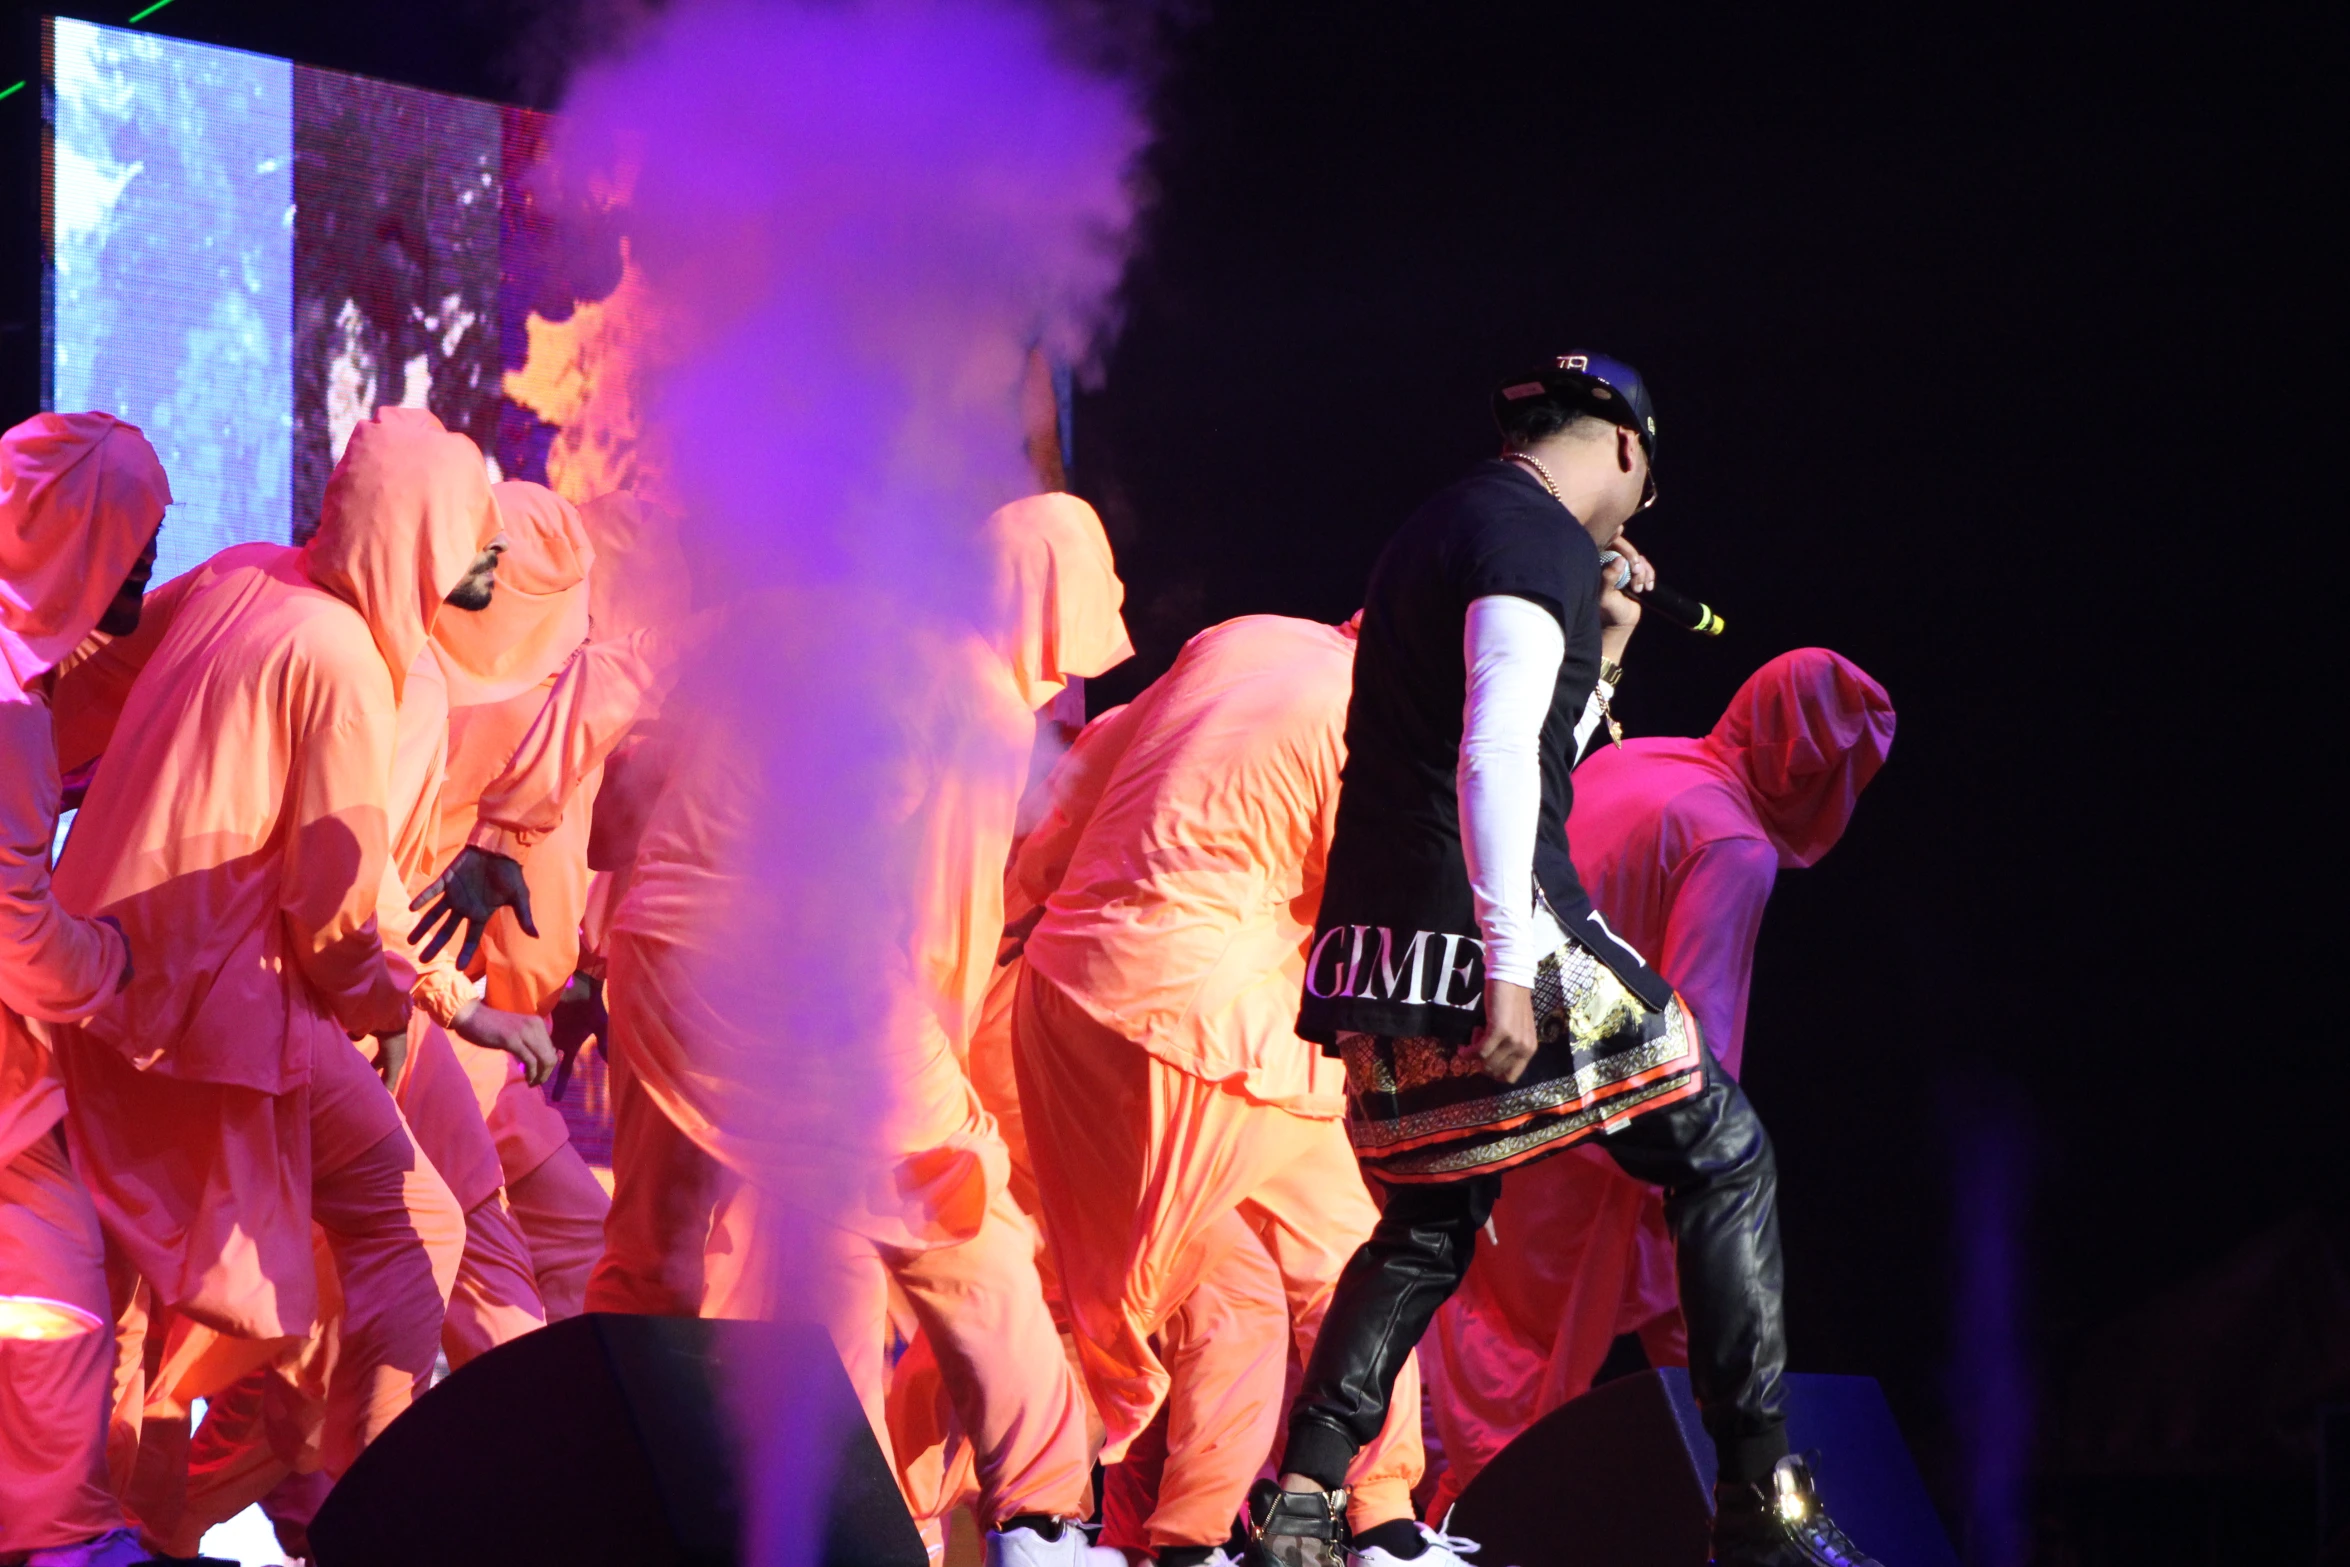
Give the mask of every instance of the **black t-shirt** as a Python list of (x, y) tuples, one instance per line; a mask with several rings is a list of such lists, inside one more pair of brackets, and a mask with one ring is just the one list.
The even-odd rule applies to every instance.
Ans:
[(1461, 841), (1455, 779), (1467, 691), (1463, 644), (1467, 607), (1476, 598), (1504, 594), (1526, 598), (1554, 614), (1565, 632), (1566, 651), (1541, 738), (1541, 812), (1534, 866), (1536, 885), (1562, 923), (1653, 1007), (1662, 1008), (1672, 992), (1594, 913), (1567, 851), (1575, 729), (1597, 677), (1601, 646), (1599, 550), (1577, 520), (1522, 466), (1487, 461), (1425, 503), (1391, 539), (1371, 572), (1346, 727), (1347, 752), (1325, 887), (1308, 967), (1298, 1032), (1327, 1047), (1341, 1031), (1467, 1039), (1482, 1019), (1483, 954)]

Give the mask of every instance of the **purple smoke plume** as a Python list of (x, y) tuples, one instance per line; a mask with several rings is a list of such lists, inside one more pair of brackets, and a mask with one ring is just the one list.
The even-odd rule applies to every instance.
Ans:
[[(722, 604), (725, 631), (689, 668), (669, 709), (695, 731), (684, 762), (726, 806), (727, 891), (708, 900), (693, 934), (702, 992), (741, 1081), (729, 1130), (756, 1173), (761, 1239), (782, 1297), (805, 1307), (814, 1281), (791, 1269), (875, 1169), (891, 1085), (885, 1063), (909, 1007), (924, 1004), (907, 968), (909, 791), (958, 754), (954, 715), (922, 704), (926, 650), (986, 625), (990, 577), (974, 553), (977, 525), (997, 505), (1037, 487), (1024, 457), (1018, 390), (1031, 349), (1081, 363), (1100, 348), (1133, 220), (1127, 177), (1144, 135), (1128, 90), (1087, 70), (1043, 10), (1005, 3), (752, 4), (707, 0), (677, 7), (575, 85), (557, 158), (568, 186), (626, 187), (631, 250), (660, 306), (648, 381), (646, 466), (681, 515), (702, 601)], [(741, 1389), (749, 1560), (794, 1564), (813, 1559), (823, 1479), (835, 1441), (771, 1366)]]

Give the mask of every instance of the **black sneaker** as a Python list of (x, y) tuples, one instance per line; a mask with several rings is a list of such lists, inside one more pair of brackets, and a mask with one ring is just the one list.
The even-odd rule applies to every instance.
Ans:
[(1790, 1455), (1779, 1460), (1768, 1482), (1753, 1484), (1716, 1484), (1712, 1539), (1712, 1567), (1881, 1567), (1880, 1563), (1859, 1549), (1825, 1512), (1815, 1488), (1810, 1465), (1805, 1457)]
[(1270, 1480), (1259, 1480), (1248, 1497), (1249, 1541), (1244, 1567), (1347, 1567), (1345, 1493), (1289, 1492)]

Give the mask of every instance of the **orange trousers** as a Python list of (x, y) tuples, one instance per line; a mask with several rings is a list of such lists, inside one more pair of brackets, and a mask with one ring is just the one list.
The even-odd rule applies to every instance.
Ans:
[(545, 1325), (548, 1319), (538, 1295), (529, 1244), (501, 1195), (495, 1193), (464, 1212), (464, 1242), (440, 1336), (442, 1349), (453, 1370), (491, 1349)]
[[(1146, 1530), (1148, 1545), (1220, 1544), (1271, 1446), (1247, 1448), (1269, 1409), (1277, 1432), (1289, 1359), (1308, 1356), (1342, 1268), (1378, 1218), (1340, 1122), (1296, 1116), (1166, 1065), (1096, 1022), (1054, 984), (1030, 971), (1019, 984), (1015, 1033), (1019, 1089), (1045, 1220), (1089, 1386), (1106, 1429), (1105, 1462), (1117, 1461), (1170, 1400), (1177, 1373), (1208, 1382), (1171, 1411), (1167, 1478)], [(1410, 1493), (1423, 1471), (1418, 1373), (1415, 1360), (1399, 1375), (1386, 1426), (1350, 1471), (1350, 1518), (1359, 1529), (1411, 1515)], [(1229, 1314), (1235, 1330), (1202, 1332), (1182, 1315), (1204, 1282), (1212, 1289), (1198, 1312)], [(1270, 1261), (1272, 1280), (1253, 1264), (1252, 1238)], [(1224, 1456), (1218, 1461), (1176, 1452), (1179, 1442)], [(1284, 1310), (1266, 1311), (1267, 1292), (1277, 1287)], [(1246, 1378), (1245, 1394), (1225, 1389)]]
[[(306, 1340), (207, 1396), (203, 1423), (190, 1431), (191, 1410), (164, 1397), (149, 1405), (140, 1431), (136, 1478), (128, 1488), (145, 1539), (162, 1555), (194, 1556), (206, 1531), (233, 1516), (289, 1477), (306, 1471), (322, 1475), (326, 1391), (340, 1356), (344, 1302), (332, 1250), (323, 1229), (314, 1229), (314, 1252), (322, 1322)], [(174, 1380), (166, 1373), (158, 1382), (167, 1389)]]
[[(1032, 1512), (1084, 1518), (1091, 1512), (1091, 1446), (1084, 1402), (1036, 1282), (1034, 1234), (1005, 1195), (998, 1192), (976, 1234), (965, 1242), (926, 1249), (894, 1248), (828, 1225), (821, 1254), (792, 1263), (800, 1277), (772, 1277), (823, 1308), (826, 1327), (906, 1499), (919, 1518), (938, 1500), (939, 1480), (908, 1474), (888, 1420), (890, 1309), (893, 1290), (908, 1308), (936, 1359), (956, 1424), (971, 1442), (984, 1521)], [(672, 1123), (627, 1070), (625, 1045), (612, 1056), (610, 1086), (615, 1115), (613, 1203), (606, 1224), (606, 1249), (588, 1286), (588, 1310), (665, 1314), (770, 1315), (752, 1303), (771, 1294), (769, 1260), (754, 1254), (756, 1193)]]
[[(333, 1171), (315, 1173), (313, 1194), (322, 1321), (310, 1337), (277, 1347), (273, 1359), (223, 1380), (216, 1370), (249, 1346), (165, 1313), (162, 1323), (148, 1323), (135, 1304), (117, 1332), (142, 1338), (168, 1327), (146, 1358), (146, 1387), (117, 1395), (118, 1422), (127, 1404), (134, 1427), (123, 1496), (147, 1542), (168, 1555), (193, 1555), (204, 1531), (239, 1512), (290, 1475), (319, 1469), (334, 1478), (429, 1386), (436, 1346), (466, 1248), (465, 1216), (403, 1127)], [(204, 1425), (191, 1435), (191, 1403), (200, 1396), (209, 1403)]]
[(546, 1320), (554, 1323), (582, 1313), (593, 1268), (604, 1252), (606, 1218), (612, 1202), (578, 1150), (566, 1143), (524, 1175), (508, 1177), (506, 1205), (521, 1230)]
[[(1023, 1512), (1082, 1518), (1092, 1513), (1092, 1449), (1087, 1406), (1036, 1280), (1034, 1231), (1006, 1193), (997, 1193), (976, 1235), (959, 1244), (907, 1252), (837, 1229), (823, 1262), (828, 1331), (916, 1517), (930, 1517), (952, 1501), (954, 1462), (931, 1476), (929, 1428), (951, 1428), (969, 1443), (983, 1527)], [(948, 1409), (916, 1422), (924, 1434), (893, 1431), (890, 1416), (889, 1325), (893, 1292), (910, 1310), (936, 1369)]]
[[(323, 1213), (318, 1216), (320, 1325), (304, 1344), (210, 1395), (204, 1424), (188, 1436), (183, 1422), (167, 1420), (147, 1439), (158, 1451), (142, 1458), (143, 1468), (152, 1472), (175, 1446), (184, 1454), (184, 1492), (151, 1472), (142, 1495), (142, 1524), (167, 1554), (194, 1555), (204, 1533), (296, 1475), (317, 1470), (323, 1461), (330, 1392), (346, 1352), (345, 1293)], [(500, 1167), (467, 1078), (457, 1064), (457, 1043), (421, 1016), (411, 1030), (411, 1054), (396, 1097), (410, 1135), (438, 1187), (417, 1172), (402, 1181), (402, 1201), (416, 1203), (419, 1229), (446, 1224), (446, 1204), (463, 1205), (463, 1239), (439, 1328), (439, 1343), (452, 1368), (543, 1324), (527, 1244), (498, 1191)], [(370, 1419), (367, 1441), (389, 1420)]]
[[(320, 1391), (329, 1386), (342, 1351), (343, 1299), (323, 1230), (320, 1239), (322, 1326), (294, 1356), (249, 1373), (209, 1399), (204, 1422), (185, 1439), (185, 1496), (176, 1519), (166, 1529), (149, 1522), (149, 1533), (167, 1555), (196, 1555), (205, 1532), (256, 1502), (281, 1493), (306, 1473), (332, 1481), (321, 1465), (325, 1406)], [(507, 1308), (503, 1316), (481, 1304), (514, 1294), (517, 1279), (527, 1286), (528, 1260), (523, 1239), (494, 1193), (466, 1213), (466, 1236), (441, 1336), (443, 1351), (453, 1368), (541, 1323)], [(470, 1293), (476, 1309), (460, 1310)]]
[(512, 1058), (452, 1039), (444, 1030), (419, 1014), (410, 1025), (410, 1053), (396, 1099), (419, 1149), (442, 1177), (464, 1213), (465, 1240), (441, 1332), (441, 1343), (453, 1369), (491, 1348), (544, 1325), (548, 1317), (539, 1297), (530, 1247), (500, 1194), (504, 1170), (459, 1051), (510, 1062)]
[[(96, 1328), (64, 1339), (0, 1340), (0, 1555), (80, 1543), (124, 1524), (108, 1476), (106, 1457), (107, 1412), (115, 1349), (111, 1334)], [(72, 1171), (60, 1128), (52, 1128), (0, 1168), (0, 1296), (24, 1296), (76, 1306), (102, 1323), (112, 1320), (96, 1209)]]
[(706, 1262), (714, 1215), (740, 1180), (667, 1117), (630, 1070), (625, 1049), (609, 1053), (607, 1089), (614, 1116), (613, 1166), (614, 1189), (603, 1227), (604, 1247), (588, 1281), (585, 1302), (588, 1311), (693, 1317), (703, 1314), (707, 1285)]
[(507, 1206), (527, 1242), (539, 1298), (551, 1323), (580, 1314), (593, 1268), (604, 1250), (604, 1224), (611, 1200), (570, 1141), (567, 1123), (543, 1092), (528, 1085), (518, 1062), (501, 1054), (462, 1046), (458, 1054), (494, 1143), (506, 1192)]
[[(240, 1341), (163, 1310), (150, 1322), (145, 1291), (117, 1278), (116, 1478), (144, 1536), (160, 1549), (187, 1555), (208, 1524), (231, 1516), (268, 1486), (243, 1494), (259, 1476), (315, 1466), (336, 1477), (429, 1385), (439, 1339), (465, 1248), (467, 1216), (409, 1132), (366, 1058), (349, 1046), (317, 1052), (309, 1096), (312, 1141), (311, 1200), (314, 1243), (322, 1244), (320, 1320), (307, 1339)], [(270, 1437), (257, 1451), (232, 1439), (239, 1426), (233, 1419), (200, 1452), (190, 1452), (189, 1408), (196, 1397), (225, 1400), (232, 1411), (251, 1405)], [(273, 1378), (285, 1384), (262, 1403), (262, 1388)]]
[[(1152, 1340), (1172, 1379), (1166, 1405), (1106, 1476), (1102, 1545), (1149, 1552), (1161, 1546), (1218, 1543), (1231, 1533), (1238, 1507), (1229, 1501), (1262, 1472), (1283, 1428), (1291, 1342), (1287, 1293), (1270, 1253), (1234, 1212), (1218, 1222), (1243, 1233), (1219, 1238), (1221, 1257)], [(1380, 1505), (1391, 1514), (1397, 1499), (1388, 1495)]]

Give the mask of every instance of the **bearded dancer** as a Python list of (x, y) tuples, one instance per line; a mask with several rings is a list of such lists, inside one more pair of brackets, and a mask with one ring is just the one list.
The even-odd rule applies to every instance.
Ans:
[[(452, 1369), (545, 1323), (532, 1250), (504, 1198), (502, 1162), (472, 1080), (478, 1074), (504, 1083), (509, 1070), (549, 1115), (555, 1114), (529, 1086), (545, 1080), (555, 1061), (544, 1019), (484, 1001), (447, 951), (425, 961), (405, 937), (411, 887), (429, 879), (443, 815), (452, 740), (452, 692), (475, 696), (496, 681), (531, 693), (585, 636), (587, 545), (576, 511), (541, 485), (509, 480), (491, 490), (501, 521), (495, 577), (470, 579), (450, 595), (402, 688), (388, 798), (395, 824), (377, 922), (392, 973), (416, 1003), (401, 1057), (383, 1063), (410, 1133), (464, 1210), (467, 1236), (439, 1337)], [(299, 1553), (324, 1491), (319, 1463), (324, 1389), (339, 1355), (340, 1324), (332, 1308), (310, 1344), (216, 1395), (187, 1449), (185, 1503), (167, 1510), (149, 1498), (141, 1521), (168, 1554), (192, 1555), (205, 1532), (258, 1499), (283, 1540)], [(332, 1272), (321, 1272), (322, 1293), (333, 1289)]]
[[(493, 488), (514, 544), (500, 564), (497, 598), (479, 615), (443, 617), (434, 634), (450, 683), (449, 749), (431, 862), (448, 865), (478, 823), (481, 789), (504, 768), (549, 697), (556, 681), (587, 637), (618, 634), (612, 603), (627, 592), (603, 588), (607, 578), (642, 584), (648, 564), (627, 530), (597, 524), (616, 513), (637, 514), (633, 498), (611, 495), (576, 510), (544, 486), (510, 480)], [(460, 1056), (495, 1141), (508, 1206), (527, 1240), (538, 1291), (550, 1322), (582, 1310), (589, 1275), (601, 1250), (609, 1198), (569, 1138), (567, 1122), (517, 1060), (475, 1050)], [(598, 798), (602, 770), (592, 768), (549, 830), (517, 850), (540, 935), (526, 934), (510, 911), (484, 930), (478, 960), (485, 1003), (503, 1013), (544, 1018), (553, 1012), (580, 963), (580, 930), (588, 898), (591, 809)]]
[[(1597, 748), (1576, 771), (1572, 848), (1579, 878), (1611, 925), (1672, 983), (1725, 1072), (1739, 1076), (1755, 941), (1777, 872), (1814, 863), (1842, 836), (1860, 794), (1887, 758), (1895, 717), (1882, 687), (1836, 653), (1813, 647), (1773, 658), (1743, 684), (1710, 734), (1696, 739), (1646, 738)], [(1509, 1181), (1493, 1212), (1495, 1243), (1481, 1248), (1460, 1290), (1439, 1313), (1421, 1351), (1448, 1467), (1431, 1507), (1438, 1516), (1495, 1453), (1544, 1414), (1586, 1391), (1618, 1334), (1637, 1333), (1654, 1366), (1688, 1362), (1662, 1192), (1626, 1176), (1600, 1149), (1578, 1147)]]
[(1507, 1170), (1592, 1136), (1632, 1175), (1667, 1189), (1690, 1335), (1691, 1379), (1718, 1456), (1713, 1555), (1718, 1567), (1855, 1567), (1867, 1561), (1823, 1513), (1804, 1461), (1787, 1455), (1781, 1380), (1784, 1346), (1774, 1168), (1768, 1138), (1737, 1085), (1712, 1059), (1668, 985), (1606, 927), (1580, 886), (1566, 849), (1576, 728), (1597, 682), (1612, 681), (1638, 607), (1603, 579), (1599, 553), (1653, 497), (1654, 412), (1637, 374), (1604, 356), (1576, 353), (1502, 387), (1493, 398), (1504, 452), (1430, 500), (1390, 540), (1371, 576), (1347, 726), (1348, 762), (1298, 1030), (1347, 1061), (1350, 1136), (1390, 1195), (1375, 1233), (1345, 1269), (1293, 1411), (1280, 1486), (1259, 1512), (1258, 1552), (1279, 1564), (1331, 1564), (1341, 1548), (1343, 1484), (1356, 1453), (1380, 1430), (1403, 1361), (1465, 1272)]

